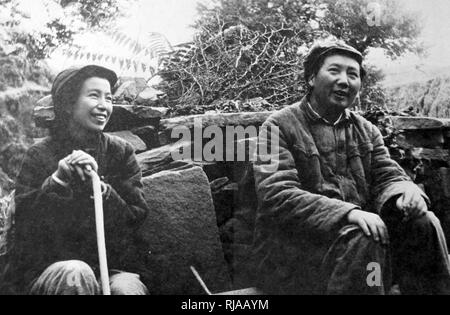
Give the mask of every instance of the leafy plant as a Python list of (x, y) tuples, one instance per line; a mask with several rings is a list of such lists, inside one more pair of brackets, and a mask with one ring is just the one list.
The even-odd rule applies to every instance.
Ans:
[(35, 103), (42, 95), (44, 91), (48, 92), (51, 79), (51, 75), (44, 61), (55, 48), (72, 42), (74, 35), (89, 29), (104, 29), (120, 12), (120, 3), (134, 0), (110, 0), (101, 2), (89, 0), (66, 1), (48, 0), (36, 0), (33, 6), (41, 6), (43, 17), (39, 19), (34, 18), (32, 11), (24, 5), (23, 1), (17, 0), (0, 0), (0, 105), (1, 109), (0, 122), (0, 175), (5, 179), (2, 183), (8, 183), (16, 177), (19, 170), (22, 155), (32, 142), (33, 131), (32, 110)]
[(134, 40), (131, 35), (122, 32), (116, 29), (112, 29), (98, 32), (100, 36), (106, 36), (113, 45), (125, 51), (125, 57), (119, 56), (110, 51), (108, 53), (92, 51), (81, 45), (69, 45), (63, 51), (63, 55), (69, 59), (77, 62), (81, 61), (85, 63), (102, 62), (113, 65), (122, 70), (132, 70), (136, 73), (143, 73), (152, 78), (158, 70), (164, 56), (170, 54), (173, 50), (172, 46), (165, 36), (159, 33), (151, 32), (147, 34), (145, 42)]
[[(175, 112), (186, 112), (185, 107), (207, 107), (221, 110), (220, 102), (243, 101), (261, 97), (267, 102), (277, 107), (293, 103), (301, 99), (305, 93), (302, 62), (308, 48), (316, 40), (331, 37), (343, 39), (365, 53), (372, 47), (384, 48), (394, 58), (408, 51), (420, 52), (420, 46), (416, 40), (419, 28), (414, 18), (402, 13), (399, 7), (394, 7), (397, 18), (385, 22), (379, 26), (368, 26), (368, 0), (343, 1), (317, 0), (221, 0), (213, 7), (199, 6), (200, 17), (194, 26), (197, 31), (193, 47), (184, 58), (176, 58), (168, 62), (165, 69), (160, 74), (164, 81), (160, 87), (167, 95), (166, 104)], [(370, 73), (365, 84), (365, 91), (361, 96), (361, 106), (367, 108), (383, 100), (383, 91), (377, 83), (382, 75), (375, 69), (369, 67)], [(389, 5), (394, 1), (386, 0)]]

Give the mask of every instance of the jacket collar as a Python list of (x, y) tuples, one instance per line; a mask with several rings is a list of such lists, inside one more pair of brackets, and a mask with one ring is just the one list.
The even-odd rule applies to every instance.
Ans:
[(89, 142), (79, 141), (71, 137), (67, 134), (63, 136), (59, 137), (52, 137), (53, 141), (55, 141), (58, 147), (60, 152), (64, 154), (70, 154), (74, 150), (82, 150), (94, 156), (100, 150), (101, 150), (104, 145), (105, 141), (105, 135), (102, 133), (98, 133), (95, 137), (91, 138)]
[(336, 122), (334, 123), (329, 122), (328, 120), (322, 117), (314, 110), (309, 102), (308, 98), (306, 95), (301, 101), (300, 106), (306, 117), (309, 121), (316, 123), (322, 123), (333, 126), (337, 126), (342, 124), (350, 120), (350, 112), (347, 108), (344, 111)]

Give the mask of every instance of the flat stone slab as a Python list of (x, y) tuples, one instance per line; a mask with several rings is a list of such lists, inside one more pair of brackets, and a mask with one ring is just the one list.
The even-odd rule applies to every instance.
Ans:
[(113, 107), (115, 111), (117, 111), (116, 110), (121, 112), (125, 111), (141, 119), (158, 118), (164, 117), (167, 113), (169, 109), (162, 107), (155, 107), (139, 105), (116, 105), (116, 103)]
[(141, 138), (134, 134), (130, 131), (118, 131), (116, 132), (109, 132), (108, 134), (116, 136), (126, 141), (132, 145), (136, 153), (138, 153), (143, 152), (147, 150), (147, 146), (143, 140)]
[(178, 151), (182, 148), (191, 146), (190, 142), (185, 142), (181, 143), (177, 143), (164, 146), (151, 150), (141, 153), (137, 155), (137, 160), (140, 167), (144, 176), (149, 176), (157, 173), (163, 171), (171, 169), (177, 169), (189, 167), (193, 165), (193, 161), (175, 161), (173, 158), (173, 153)]
[(445, 141), (444, 134), (442, 129), (418, 129), (416, 130), (405, 130), (399, 134), (396, 138), (397, 144), (402, 148), (410, 149), (413, 148), (426, 148), (433, 149), (440, 148), (444, 145)]
[(179, 139), (171, 139), (172, 130), (181, 127), (193, 130), (197, 123), (202, 129), (211, 126), (216, 126), (220, 128), (223, 128), (227, 126), (241, 126), (245, 128), (249, 126), (253, 126), (257, 127), (261, 126), (270, 115), (275, 112), (265, 111), (263, 112), (251, 112), (229, 113), (212, 113), (200, 115), (183, 116), (167, 119), (161, 119), (159, 126), (159, 139), (161, 144), (167, 144), (171, 142), (175, 142)]
[(176, 127), (181, 125), (186, 127), (190, 129), (194, 127), (195, 121), (201, 119), (202, 121), (202, 126), (205, 127), (213, 125), (221, 127), (224, 127), (229, 125), (238, 126), (261, 125), (270, 115), (275, 112), (266, 111), (264, 112), (251, 112), (229, 113), (212, 113), (200, 115), (183, 116), (167, 119), (161, 120), (160, 125), (161, 126), (160, 130), (168, 129), (172, 129)]
[(225, 292), (231, 290), (231, 283), (223, 253), (216, 222), (216, 218), (208, 180), (202, 169), (198, 167), (180, 171), (165, 171), (143, 178), (145, 197), (150, 209), (149, 215), (140, 231), (148, 246), (147, 268), (151, 282), (149, 286), (152, 294), (204, 294), (203, 290), (190, 269), (191, 265), (197, 270), (208, 287), (213, 292)]
[(421, 160), (427, 160), (431, 161), (432, 160), (436, 161), (449, 162), (450, 160), (450, 150), (438, 149), (416, 148), (414, 148), (410, 150), (410, 151), (413, 158)]
[(158, 135), (157, 126), (143, 126), (145, 127), (141, 127), (133, 128), (131, 131), (136, 135), (140, 137), (146, 144), (149, 150), (150, 149), (156, 148), (161, 146), (158, 139)]
[(392, 120), (395, 128), (399, 130), (414, 130), (435, 129), (450, 128), (450, 119), (443, 119), (428, 117), (410, 117), (392, 116), (390, 117)]

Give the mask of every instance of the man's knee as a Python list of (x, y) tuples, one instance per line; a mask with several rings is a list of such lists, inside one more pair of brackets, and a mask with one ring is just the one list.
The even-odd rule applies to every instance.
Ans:
[(431, 233), (435, 233), (437, 229), (441, 230), (441, 226), (440, 221), (433, 212), (428, 211), (423, 215), (422, 216), (409, 221), (408, 224), (410, 228), (415, 235), (421, 235), (423, 236), (428, 235)]
[(149, 293), (146, 286), (142, 283), (138, 274), (122, 272), (114, 275), (110, 277), (111, 295), (148, 295)]
[(366, 235), (360, 227), (356, 226), (349, 226), (341, 230), (341, 237), (345, 237), (347, 245), (354, 247), (358, 247), (362, 250), (365, 250), (371, 252), (378, 252), (383, 253), (387, 249), (379, 242), (375, 241), (373, 237)]
[(347, 226), (340, 231), (339, 239), (333, 247), (335, 254), (342, 259), (346, 258), (349, 259), (349, 264), (365, 264), (376, 262), (381, 265), (384, 265), (388, 248), (380, 242), (375, 241), (373, 237), (366, 235), (360, 227), (356, 226)]
[[(368, 237), (359, 226), (349, 226), (342, 229), (338, 240), (330, 250), (324, 265), (325, 274), (329, 275), (326, 281), (326, 292), (330, 294), (380, 294), (383, 290), (383, 280), (389, 276), (389, 271), (384, 270), (385, 268), (387, 247), (383, 246), (380, 242), (375, 241), (372, 237)], [(372, 281), (375, 285), (369, 285), (368, 279)], [(368, 278), (373, 274), (375, 278)]]

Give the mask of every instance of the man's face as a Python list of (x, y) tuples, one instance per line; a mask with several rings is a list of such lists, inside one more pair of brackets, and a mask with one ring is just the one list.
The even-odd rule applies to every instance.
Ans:
[(75, 124), (76, 128), (80, 128), (86, 131), (103, 131), (111, 115), (113, 107), (112, 106), (112, 100), (111, 87), (109, 81), (105, 79), (96, 77), (91, 77), (83, 83), (77, 102), (75, 104), (73, 112), (73, 121)]
[(313, 76), (309, 83), (313, 88), (311, 97), (314, 98), (318, 105), (329, 109), (333, 109), (338, 111), (342, 111), (352, 105), (361, 88), (360, 67), (359, 63), (355, 60), (353, 58), (342, 55), (331, 55), (325, 59), (323, 65), (315, 76)]

